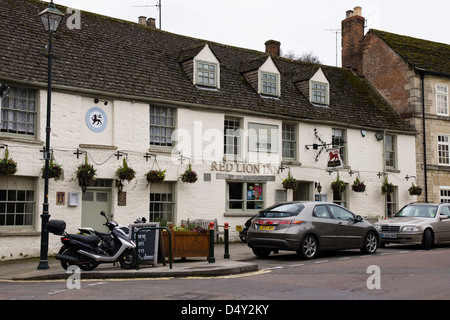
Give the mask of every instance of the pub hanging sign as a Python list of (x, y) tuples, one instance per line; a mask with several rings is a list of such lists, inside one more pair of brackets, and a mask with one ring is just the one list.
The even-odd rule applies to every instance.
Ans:
[(342, 167), (342, 161), (340, 153), (340, 150), (337, 148), (333, 148), (335, 149), (327, 149), (328, 155), (328, 159), (327, 168), (332, 169), (337, 169)]

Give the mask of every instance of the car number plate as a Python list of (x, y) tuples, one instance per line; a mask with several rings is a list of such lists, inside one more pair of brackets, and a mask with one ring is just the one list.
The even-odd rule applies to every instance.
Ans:
[(397, 234), (393, 233), (381, 233), (381, 237), (383, 238), (387, 238), (392, 239), (397, 238)]
[(274, 230), (274, 226), (270, 226), (260, 225), (258, 228), (258, 230), (263, 230), (270, 231)]

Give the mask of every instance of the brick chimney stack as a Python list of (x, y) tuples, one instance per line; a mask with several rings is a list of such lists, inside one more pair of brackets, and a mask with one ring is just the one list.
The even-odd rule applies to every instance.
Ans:
[(360, 77), (363, 75), (363, 45), (365, 21), (364, 17), (362, 17), (362, 11), (361, 7), (355, 7), (354, 11), (350, 10), (346, 12), (346, 19), (342, 21), (341, 29), (342, 31), (342, 68), (352, 67)]
[(275, 40), (269, 40), (265, 42), (265, 46), (266, 46), (265, 52), (268, 53), (272, 55), (279, 56), (280, 54), (280, 45), (281, 43)]

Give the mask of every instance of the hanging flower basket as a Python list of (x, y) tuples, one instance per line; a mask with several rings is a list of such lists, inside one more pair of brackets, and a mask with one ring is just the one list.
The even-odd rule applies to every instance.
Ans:
[(334, 192), (338, 192), (340, 193), (344, 191), (345, 189), (345, 182), (341, 181), (338, 174), (337, 179), (337, 180), (332, 182), (331, 185), (331, 187)]
[(76, 176), (79, 182), (79, 184), (82, 188), (83, 192), (85, 191), (85, 187), (92, 181), (95, 180), (96, 173), (96, 169), (92, 165), (88, 163), (87, 155), (86, 153), (85, 159), (85, 163), (80, 165), (77, 167)]
[(291, 173), (289, 170), (287, 178), (282, 181), (282, 183), (283, 187), (287, 190), (288, 189), (296, 190), (298, 186), (298, 182), (299, 183), (296, 179), (292, 177)]
[(187, 169), (186, 170), (180, 177), (183, 182), (188, 183), (194, 183), (198, 180), (197, 173), (191, 169), (191, 164), (189, 164)]
[[(63, 171), (62, 166), (54, 162), (54, 158), (52, 154), (49, 164), (49, 178), (53, 178), (56, 182), (61, 176)], [(45, 178), (45, 164), (42, 168), (42, 173), (41, 177), (44, 178)]]
[(388, 182), (387, 178), (385, 178), (384, 182), (381, 187), (381, 190), (383, 194), (389, 194), (394, 192), (395, 188), (393, 184), (389, 182)]
[(146, 179), (148, 183), (162, 183), (165, 179), (165, 170), (151, 170), (146, 173)]
[(118, 168), (115, 173), (119, 180), (126, 180), (129, 182), (135, 178), (135, 170), (128, 166), (126, 159), (127, 158), (123, 158), (123, 165)]
[(357, 177), (353, 183), (352, 188), (353, 191), (356, 192), (365, 192), (366, 188), (366, 187), (363, 181), (362, 181)]
[(414, 183), (412, 183), (412, 185), (408, 190), (411, 196), (412, 195), (421, 195), (422, 192), (422, 188), (418, 186), (414, 185)]
[(17, 163), (11, 158), (9, 158), (9, 152), (7, 147), (6, 147), (4, 156), (0, 161), (0, 175), (5, 176), (10, 176), (14, 175), (17, 171)]

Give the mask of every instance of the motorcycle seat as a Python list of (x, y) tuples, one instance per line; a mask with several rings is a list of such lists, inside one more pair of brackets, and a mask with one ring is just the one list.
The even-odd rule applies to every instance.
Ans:
[(71, 235), (67, 235), (76, 240), (87, 243), (97, 245), (100, 239), (98, 237), (94, 235), (87, 235), (69, 234)]

